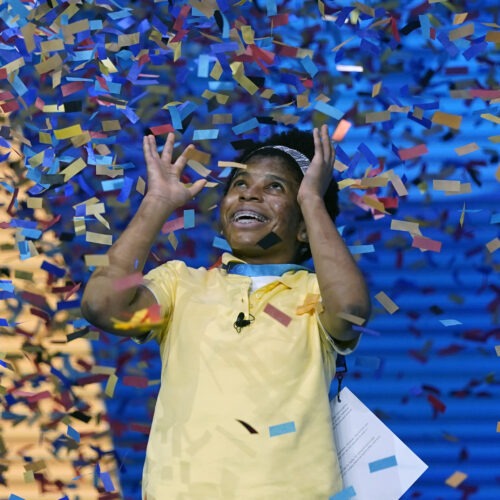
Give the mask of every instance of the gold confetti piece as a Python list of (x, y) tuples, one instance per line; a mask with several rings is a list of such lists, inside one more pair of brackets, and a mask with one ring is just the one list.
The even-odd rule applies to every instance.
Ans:
[(136, 191), (143, 195), (145, 194), (146, 183), (144, 179), (141, 177), (139, 177), (137, 181), (136, 187)]
[(434, 179), (433, 182), (433, 189), (438, 191), (459, 192), (460, 192), (460, 181), (452, 180), (438, 180)]
[(116, 367), (98, 365), (94, 365), (90, 370), (92, 374), (105, 374), (110, 375), (115, 373), (116, 371)]
[(88, 254), (84, 256), (86, 266), (89, 267), (100, 267), (98, 266), (104, 267), (109, 266), (109, 256), (106, 254)]
[(382, 81), (380, 81), (373, 85), (372, 90), (372, 97), (373, 97), (377, 96), (380, 92), (382, 85)]
[(497, 423), (496, 432), (499, 433), (500, 431), (500, 421), (498, 422)]
[(42, 62), (35, 64), (35, 68), (38, 74), (42, 75), (61, 68), (63, 64), (63, 61), (59, 54), (55, 54), (55, 55), (49, 58)]
[(464, 202), (460, 218), (459, 222), (461, 227), (463, 227), (463, 225), (465, 214), (465, 202)]
[(334, 169), (338, 171), (338, 172), (342, 172), (346, 171), (349, 167), (338, 160), (335, 160), (334, 165)]
[(24, 466), (25, 471), (28, 471), (37, 472), (46, 468), (46, 464), (44, 460), (40, 458), (40, 460), (26, 464)]
[(480, 149), (476, 142), (472, 142), (460, 147), (455, 148), (455, 152), (460, 156), (462, 156), (471, 153)]
[(487, 42), (500, 43), (500, 31), (487, 31), (485, 39)]
[(496, 345), (495, 347), (496, 355), (500, 357), (500, 345)]
[(55, 39), (46, 41), (42, 41), (40, 45), (41, 47), (41, 51), (45, 53), (58, 51), (64, 50), (64, 42), (61, 38), (57, 38)]
[(23, 479), (25, 483), (31, 483), (35, 481), (34, 471), (30, 470), (23, 472)]
[(391, 119), (391, 115), (389, 111), (382, 111), (378, 112), (370, 112), (366, 113), (365, 118), (365, 123), (372, 123), (388, 121)]
[(238, 61), (239, 62), (234, 62), (230, 64), (231, 69), (234, 79), (251, 95), (255, 94), (259, 90), (258, 86), (253, 83), (244, 73), (244, 67), (243, 63)]
[(86, 241), (90, 243), (102, 244), (105, 245), (112, 245), (112, 235), (105, 234), (88, 231), (86, 233)]
[(355, 324), (359, 326), (362, 326), (366, 321), (366, 319), (358, 316), (347, 313), (342, 312), (338, 312), (336, 316), (349, 322)]
[(468, 15), (468, 13), (458, 13), (460, 14), (455, 14), (453, 21), (453, 25), (462, 24), (466, 19)]
[(421, 230), (420, 232), (419, 224), (415, 222), (404, 221), (395, 219), (392, 219), (390, 228), (393, 230), (407, 231), (411, 234), (416, 234), (421, 235)]
[(362, 198), (362, 202), (378, 211), (383, 213), (387, 213), (383, 204), (383, 203), (378, 200), (366, 195), (365, 194)]
[(483, 119), (490, 121), (496, 124), (500, 124), (500, 118), (490, 113), (485, 113), (480, 115)]
[(389, 314), (393, 314), (395, 312), (399, 309), (399, 306), (389, 298), (386, 293), (382, 291), (375, 295), (376, 300), (384, 307)]
[(464, 473), (459, 471), (455, 471), (451, 476), (446, 479), (445, 483), (449, 486), (456, 488), (467, 478), (467, 474)]
[(256, 43), (254, 38), (255, 34), (253, 29), (252, 27), (247, 25), (243, 25), (241, 28), (241, 31), (243, 39), (246, 44), (252, 44)]
[(87, 165), (84, 160), (80, 157), (75, 160), (62, 171), (61, 172), (64, 176), (64, 182), (66, 182), (73, 177), (83, 170)]
[(218, 161), (218, 167), (227, 168), (235, 168), (246, 169), (248, 165), (240, 163), (231, 161)]
[(170, 232), (167, 237), (167, 239), (175, 251), (176, 249), (177, 251), (178, 241), (178, 240), (174, 232)]
[[(315, 312), (317, 309), (318, 313), (322, 312), (323, 308), (320, 301), (320, 294), (312, 294), (308, 293), (305, 298), (304, 303), (296, 308), (296, 314), (299, 315), (309, 313), (309, 314)], [(321, 310), (318, 310), (320, 306)]]
[(219, 80), (223, 72), (223, 70), (222, 66), (218, 60), (216, 60), (215, 64), (210, 73), (210, 77), (214, 79), (215, 80)]
[(43, 198), (31, 198), (31, 197), (27, 199), (27, 204), (28, 208), (33, 209), (43, 208)]
[(475, 26), (474, 23), (469, 23), (471, 24), (468, 24), (452, 30), (450, 30), (449, 35), (449, 40), (451, 41), (458, 40), (458, 39), (473, 35)]
[(81, 135), (83, 132), (81, 128), (80, 124), (77, 124), (72, 126), (68, 127), (62, 129), (54, 130), (54, 134), (57, 140), (58, 139), (66, 139), (79, 135)]
[(111, 398), (113, 397), (116, 385), (118, 381), (118, 378), (115, 373), (111, 373), (106, 383), (105, 391), (105, 395)]
[(500, 239), (497, 237), (495, 238), (486, 244), (486, 246), (489, 252), (492, 253), (499, 249), (500, 247)]
[(233, 118), (232, 114), (226, 113), (228, 114), (224, 114), (220, 113), (222, 114), (213, 114), (212, 117), (212, 124), (232, 124), (233, 122)]
[(500, 143), (500, 135), (495, 135), (497, 136), (489, 136), (488, 139), (491, 142), (496, 143), (494, 144)]
[(188, 150), (185, 155), (188, 160), (194, 160), (199, 163), (203, 164), (207, 164), (210, 162), (211, 158), (211, 154), (205, 152), (194, 148), (189, 150)]
[(400, 177), (391, 170), (387, 172), (386, 173), (393, 187), (396, 191), (396, 192), (400, 197), (409, 195), (408, 194), (408, 192)]
[(461, 125), (462, 117), (461, 115), (449, 114), (438, 110), (434, 114), (431, 121), (436, 124), (447, 126), (454, 129), (459, 129)]
[(389, 180), (388, 177), (380, 176), (377, 176), (373, 177), (366, 177), (362, 178), (360, 183), (360, 187), (365, 188), (380, 187), (384, 187), (388, 184)]
[(121, 130), (121, 126), (119, 120), (104, 120), (100, 123), (102, 123), (102, 129), (104, 132)]
[(297, 107), (300, 108), (307, 108), (310, 104), (309, 97), (309, 93), (310, 92), (306, 91), (304, 93), (300, 94), (297, 95)]
[(199, 162), (195, 160), (191, 159), (192, 160), (188, 160), (187, 164), (196, 172), (201, 176), (203, 177), (207, 177), (211, 172), (210, 170), (205, 167)]

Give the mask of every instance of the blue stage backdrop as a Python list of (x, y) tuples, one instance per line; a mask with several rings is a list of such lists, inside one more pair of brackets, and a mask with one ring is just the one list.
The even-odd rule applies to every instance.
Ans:
[[(186, 181), (204, 176), (213, 183), (196, 201), (173, 216), (180, 229), (159, 235), (147, 268), (176, 257), (196, 266), (213, 264), (225, 247), (217, 229), (217, 199), (228, 170), (217, 163), (234, 159), (244, 142), (294, 127), (307, 130), (326, 122), (337, 140), (335, 174), (340, 187), (341, 211), (337, 224), (368, 280), (374, 309), (358, 350), (348, 360), (347, 386), (429, 466), (404, 498), (493, 500), (500, 498), (500, 417), (498, 368), (500, 351), (498, 262), (500, 103), (499, 69), (500, 15), (496, 1), (369, 2), (268, 0), (264, 1), (14, 1), (0, 2), (0, 108), (10, 115), (11, 127), (1, 127), (0, 146), (7, 148), (23, 134), (23, 161), (16, 167), (31, 198), (40, 198), (54, 222), (49, 230), (57, 243), (44, 246), (49, 228), (43, 227), (25, 201), (15, 202), (16, 185), (3, 178), (0, 183), (14, 201), (6, 227), (19, 228), (17, 243), (20, 259), (29, 259), (35, 249), (59, 260), (65, 282), (83, 285), (70, 300), (78, 300), (98, 254), (106, 253), (106, 236), (113, 241), (129, 221), (144, 194), (146, 175), (140, 145), (144, 132), (152, 132), (161, 146), (168, 131), (175, 131), (179, 149), (192, 142), (200, 152), (200, 163), (186, 168)], [(138, 499), (145, 448), (160, 376), (157, 347), (152, 343), (141, 346), (98, 331), (73, 310), (64, 332), (73, 343), (91, 337), (96, 365), (115, 369), (116, 387), (101, 381), (120, 474), (119, 498)], [(4, 332), (15, 333), (16, 311), (32, 299), (18, 292), (19, 307), (10, 306), (11, 316), (0, 320)], [(2, 396), (4, 417), (15, 402)], [(71, 359), (60, 376), (72, 381)], [(71, 484), (65, 484), (65, 494), (71, 497)], [(458, 484), (448, 479), (463, 473)]]

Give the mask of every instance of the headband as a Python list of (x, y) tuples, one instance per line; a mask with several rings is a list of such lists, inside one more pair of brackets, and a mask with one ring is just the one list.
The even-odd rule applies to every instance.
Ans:
[(270, 145), (268, 146), (264, 146), (252, 152), (250, 156), (252, 156), (258, 152), (264, 149), (275, 149), (279, 150), (283, 152), (292, 158), (298, 165), (304, 176), (310, 164), (310, 160), (302, 153), (297, 150), (281, 145)]

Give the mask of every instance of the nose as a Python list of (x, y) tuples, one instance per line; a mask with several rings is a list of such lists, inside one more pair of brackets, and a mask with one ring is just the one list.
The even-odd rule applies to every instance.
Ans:
[(249, 184), (251, 185), (247, 185), (242, 191), (241, 190), (239, 196), (240, 200), (260, 200), (262, 197), (262, 192), (261, 187), (255, 184)]

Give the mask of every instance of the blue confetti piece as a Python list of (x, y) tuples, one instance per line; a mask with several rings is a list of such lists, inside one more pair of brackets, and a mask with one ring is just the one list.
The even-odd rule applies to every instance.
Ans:
[(273, 16), (277, 14), (277, 11), (276, 0), (266, 0), (266, 4), (267, 14), (269, 16)]
[(463, 323), (455, 319), (441, 319), (443, 320), (438, 320), (446, 327), (460, 325)]
[(357, 245), (353, 246), (348, 247), (352, 255), (367, 253), (371, 253), (375, 251), (374, 246), (372, 245)]
[(100, 474), (100, 478), (102, 482), (106, 492), (111, 492), (115, 489), (109, 473), (107, 472), (101, 472)]
[(209, 77), (209, 67), (210, 59), (209, 55), (205, 54), (201, 54), (198, 59), (198, 77), (205, 78)]
[(341, 120), (344, 115), (344, 112), (322, 101), (317, 101), (314, 106), (314, 109), (333, 118), (337, 120)]
[(301, 63), (310, 76), (313, 77), (318, 73), (318, 69), (316, 65), (314, 63), (308, 55), (300, 60)]
[(355, 497), (356, 493), (354, 488), (351, 485), (343, 490), (336, 494), (330, 497), (329, 500), (348, 500), (351, 498)]
[(8, 320), (4, 318), (0, 318), (0, 326), (3, 326), (8, 327), (9, 325)]
[(294, 420), (289, 422), (287, 422), (269, 427), (269, 433), (270, 437), (273, 437), (285, 434), (291, 433), (296, 431)]
[(233, 251), (225, 239), (217, 236), (215, 236), (213, 240), (212, 245), (213, 247), (221, 249), (228, 252), (229, 252)]
[(80, 434), (75, 429), (68, 425), (67, 430), (67, 435), (72, 439), (77, 442), (80, 442)]
[(12, 493), (9, 496), (8, 500), (25, 500), (24, 498), (19, 496)]
[(186, 229), (195, 227), (195, 211), (192, 209), (188, 210), (185, 210), (183, 216), (184, 214), (184, 228)]
[(64, 276), (66, 273), (65, 269), (61, 268), (50, 263), (46, 261), (43, 261), (41, 267), (41, 268), (49, 273), (54, 275), (60, 278)]
[(496, 214), (493, 214), (491, 215), (490, 224), (495, 224), (500, 223), (500, 213)]
[(379, 471), (384, 469), (389, 468), (396, 466), (397, 466), (397, 462), (396, 457), (397, 456), (394, 455), (374, 461), (368, 464), (369, 465), (369, 469), (371, 473)]
[(14, 287), (13, 283), (9, 280), (0, 280), (0, 290), (1, 290), (9, 292), (14, 292)]
[(232, 128), (233, 132), (238, 135), (246, 132), (250, 130), (259, 126), (259, 124), (258, 120), (254, 117), (237, 125), (233, 127)]
[(181, 130), (182, 128), (182, 122), (179, 111), (175, 106), (169, 106), (168, 110), (170, 114), (172, 122), (172, 126), (177, 130)]
[(217, 139), (219, 134), (219, 130), (217, 129), (208, 129), (202, 130), (198, 129), (194, 131), (193, 136), (193, 141), (200, 140), (210, 140)]
[(123, 186), (124, 182), (124, 178), (119, 178), (117, 179), (112, 179), (101, 181), (101, 184), (103, 191), (107, 192), (112, 191), (119, 189)]

